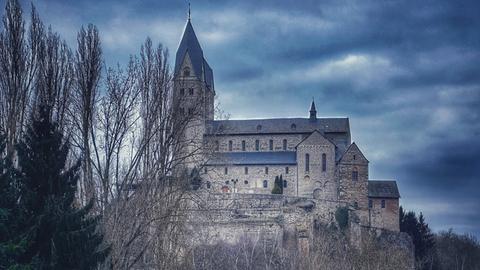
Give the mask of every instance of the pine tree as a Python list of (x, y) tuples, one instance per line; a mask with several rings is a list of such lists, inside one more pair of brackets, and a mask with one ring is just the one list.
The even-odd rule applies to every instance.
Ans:
[(25, 218), (18, 227), (22, 239), (26, 239), (26, 248), (18, 260), (22, 263), (32, 263), (35, 269), (92, 269), (105, 259), (109, 249), (99, 249), (102, 242), (102, 235), (97, 232), (98, 217), (92, 217), (88, 214), (92, 207), (92, 203), (82, 208), (75, 208), (73, 204), (78, 178), (79, 162), (70, 168), (65, 168), (69, 149), (68, 143), (63, 141), (63, 137), (56, 127), (50, 120), (48, 110), (43, 108), (39, 113), (39, 117), (34, 119), (21, 143), (17, 147), (18, 155), (19, 179), (21, 196), (16, 206)]
[(283, 194), (283, 182), (282, 175), (275, 177), (274, 186), (272, 190), (272, 194)]

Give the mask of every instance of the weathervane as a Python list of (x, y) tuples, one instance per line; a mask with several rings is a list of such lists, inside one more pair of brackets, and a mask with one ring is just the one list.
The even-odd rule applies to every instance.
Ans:
[(188, 3), (188, 20), (192, 19), (191, 18), (191, 6), (189, 1)]

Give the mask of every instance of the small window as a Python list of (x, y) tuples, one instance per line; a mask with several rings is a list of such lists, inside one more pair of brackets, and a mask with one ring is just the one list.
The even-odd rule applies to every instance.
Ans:
[(187, 77), (190, 76), (190, 69), (187, 67), (185, 67), (183, 71), (183, 76)]
[(229, 144), (228, 148), (230, 152), (231, 151), (233, 150), (233, 143), (230, 139)]
[(180, 95), (183, 96), (185, 95), (185, 90), (186, 89), (182, 88), (180, 90)]
[(289, 167), (285, 167), (285, 173), (288, 174), (289, 172)]
[(248, 167), (245, 167), (244, 170), (244, 174), (246, 174), (247, 176), (248, 172)]
[(225, 167), (224, 170), (224, 174), (227, 175), (228, 173), (228, 167)]
[(296, 124), (291, 124), (291, 130), (296, 130)]
[(193, 88), (189, 88), (189, 95), (194, 95), (194, 89)]
[(268, 187), (268, 182), (269, 181), (265, 180), (263, 182), (263, 187), (266, 188)]
[(305, 155), (305, 171), (308, 172), (309, 172), (310, 166), (310, 165), (309, 161), (310, 157), (308, 153), (306, 154)]
[(188, 111), (189, 114), (192, 115), (194, 114), (194, 109), (193, 108), (189, 108)]
[(359, 171), (356, 170), (352, 171), (352, 181), (358, 181), (358, 172)]
[(256, 140), (255, 143), (255, 150), (258, 151), (260, 150), (260, 144), (259, 140)]
[(284, 139), (283, 142), (283, 150), (286, 151), (287, 149), (287, 139)]
[(207, 174), (207, 167), (204, 167), (204, 173)]
[(229, 180), (225, 181), (226, 186), (227, 185), (231, 184), (230, 183)]
[(245, 180), (244, 183), (246, 185), (250, 184), (249, 183), (248, 180)]
[(269, 172), (268, 167), (265, 167), (265, 174), (268, 174)]
[(262, 128), (262, 126), (261, 125), (257, 125), (256, 129), (258, 130), (256, 131), (260, 131)]
[(224, 130), (224, 125), (220, 125), (218, 129), (219, 132), (223, 132)]
[(356, 155), (353, 155), (353, 160), (356, 160)]
[(215, 141), (215, 151), (219, 151), (219, 141), (217, 141), (219, 140)]
[(354, 208), (358, 208), (358, 203), (356, 202), (354, 202)]
[(211, 184), (210, 181), (206, 181), (208, 182), (206, 183), (207, 189), (210, 189), (211, 188)]
[(287, 188), (287, 180), (284, 180), (283, 183), (283, 188)]
[(370, 199), (369, 202), (369, 207), (370, 209), (373, 208), (373, 200)]
[(385, 200), (381, 200), (381, 208), (385, 208)]
[(325, 172), (326, 170), (326, 155), (324, 152), (322, 155), (322, 171)]
[(246, 151), (246, 143), (243, 139), (242, 144), (242, 151)]
[(273, 140), (269, 140), (269, 150), (272, 151), (273, 151)]

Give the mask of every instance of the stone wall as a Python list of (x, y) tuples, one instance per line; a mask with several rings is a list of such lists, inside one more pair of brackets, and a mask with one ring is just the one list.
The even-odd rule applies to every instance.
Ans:
[[(379, 198), (369, 198), (372, 202), (372, 206), (369, 210), (369, 223), (371, 227), (377, 228), (381, 228), (393, 231), (399, 231), (399, 199)], [(382, 200), (385, 201), (385, 208), (382, 208)]]
[[(337, 182), (335, 176), (335, 145), (321, 134), (317, 130), (297, 146), (297, 153), (298, 185), (298, 192), (299, 196), (313, 197), (321, 199), (336, 199), (336, 192)], [(326, 160), (326, 170), (323, 172), (322, 163), (322, 155), (325, 154)], [(307, 172), (306, 159), (307, 153), (309, 157), (309, 167)]]
[[(259, 151), (283, 151), (283, 140), (286, 139), (287, 141), (287, 151), (294, 151), (297, 144), (303, 139), (304, 135), (300, 134), (294, 134), (266, 135), (257, 134), (253, 135), (228, 135), (212, 137), (211, 140), (218, 141), (219, 148), (218, 151), (221, 152), (229, 152), (229, 142), (232, 141), (232, 152), (242, 152), (242, 141), (245, 141), (245, 151), (250, 152), (256, 152), (256, 140), (260, 141), (259, 142)], [(273, 140), (273, 150), (270, 150), (269, 145), (269, 140)], [(227, 129), (225, 132), (229, 132)], [(217, 144), (215, 142), (211, 144)]]
[[(256, 165), (254, 166), (220, 166), (208, 167), (204, 178), (210, 182), (210, 190), (213, 192), (222, 192), (222, 187), (228, 187), (229, 192), (266, 194), (270, 194), (274, 186), (275, 177), (282, 175), (283, 179), (287, 181), (287, 185), (284, 189), (284, 194), (289, 195), (296, 195), (297, 178), (296, 173), (296, 166), (290, 165)], [(263, 181), (267, 180), (267, 187), (263, 187)], [(248, 173), (245, 173), (245, 168), (248, 168)], [(227, 172), (225, 175), (225, 168), (227, 168)], [(268, 173), (266, 173), (266, 168), (268, 168)], [(288, 174), (286, 171), (288, 166)]]

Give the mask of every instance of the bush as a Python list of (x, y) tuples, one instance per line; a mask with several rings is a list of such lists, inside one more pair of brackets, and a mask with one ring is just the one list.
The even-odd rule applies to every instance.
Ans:
[(348, 208), (346, 207), (338, 207), (336, 210), (335, 214), (335, 218), (337, 222), (340, 229), (343, 230), (347, 228), (348, 224)]

